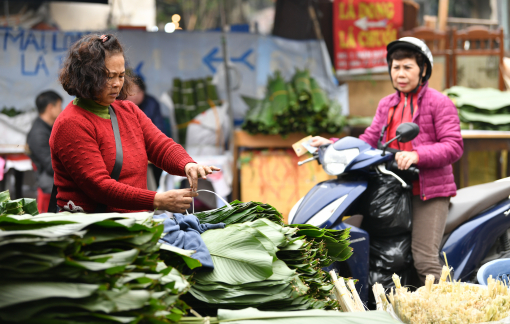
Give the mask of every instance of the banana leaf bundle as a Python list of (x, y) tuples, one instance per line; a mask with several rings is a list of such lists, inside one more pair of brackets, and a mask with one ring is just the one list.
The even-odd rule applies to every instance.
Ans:
[(326, 94), (323, 89), (319, 86), (317, 82), (314, 78), (310, 78), (310, 84), (312, 99), (312, 107), (314, 112), (320, 112), (324, 110), (327, 110), (329, 105), (329, 100)]
[(276, 70), (274, 78), (270, 79), (268, 83), (268, 93), (270, 102), (272, 107), (273, 115), (280, 116), (286, 114), (289, 106), (288, 95), (285, 82), (281, 75), (279, 71)]
[(243, 99), (249, 107), (245, 120), (242, 128), (252, 134), (280, 135), (285, 136), (291, 133), (299, 132), (317, 135), (324, 133), (340, 133), (345, 123), (345, 118), (342, 114), (340, 105), (329, 100), (327, 96), (314, 79), (310, 78), (308, 70), (297, 71), (290, 82), (285, 83), (279, 72), (275, 72), (275, 76), (268, 78), (267, 96), (261, 100), (245, 97)]
[(183, 101), (181, 91), (182, 86), (182, 82), (180, 79), (176, 78), (173, 81), (173, 86), (170, 94), (174, 105), (176, 122), (178, 124), (184, 123), (187, 118), (187, 115), (185, 110), (183, 106)]
[(182, 81), (176, 77), (173, 81), (173, 86), (171, 92), (171, 97), (174, 105), (174, 109), (175, 121), (177, 125), (178, 131), (178, 138), (180, 143), (183, 144), (185, 143), (187, 124), (189, 121), (188, 112), (185, 107), (184, 104), (182, 92)]
[(204, 112), (208, 109), (211, 107), (207, 101), (206, 86), (206, 81), (202, 79), (197, 79), (195, 85), (195, 91), (197, 107), (197, 115)]
[(277, 253), (277, 257), (288, 265), (290, 269), (295, 269), (305, 284), (310, 288), (308, 294), (317, 300), (323, 302), (323, 307), (332, 308), (331, 301), (327, 301), (331, 292), (332, 286), (332, 280), (329, 273), (321, 269), (328, 266), (337, 261), (344, 261), (352, 255), (352, 249), (349, 245), (349, 231), (339, 231), (335, 230), (318, 228), (312, 225), (304, 224), (289, 225), (299, 230), (292, 237), (296, 240), (291, 244), (281, 249)]
[[(290, 267), (282, 260), (278, 259), (278, 251), (300, 240), (293, 236), (299, 229), (282, 226), (263, 218), (255, 221), (229, 225), (225, 229), (217, 230), (210, 230), (202, 234), (202, 238), (211, 253), (215, 267), (213, 271), (208, 273), (198, 272), (193, 276), (193, 283), (190, 293), (192, 297), (186, 300), (194, 309), (207, 314), (214, 314), (218, 308), (238, 309), (248, 307), (256, 307), (263, 310), (280, 310), (321, 309), (325, 308), (332, 309), (339, 308), (336, 300), (328, 299), (334, 286), (330, 283), (319, 282), (322, 278), (317, 277), (303, 279), (300, 272)], [(306, 284), (312, 282), (323, 290), (318, 294), (315, 287), (311, 288)], [(312, 244), (308, 243), (303, 247), (304, 251), (311, 249)], [(311, 257), (303, 262), (313, 261)]]
[(292, 85), (292, 83), (288, 82), (290, 83), (286, 83), (286, 89), (287, 91), (289, 108), (294, 111), (298, 109), (299, 107), (298, 103), (297, 96)]
[(15, 200), (10, 200), (10, 195), (8, 190), (6, 191), (0, 192), (0, 216), (9, 214), (16, 215), (28, 214), (33, 215), (37, 215), (38, 213), (37, 203), (35, 199), (29, 198), (23, 198)]
[(179, 142), (182, 146), (186, 144), (186, 138), (188, 123), (198, 115), (206, 111), (213, 105), (217, 106), (221, 104), (218, 95), (216, 87), (213, 83), (212, 77), (208, 77), (204, 79), (194, 79), (182, 81), (181, 79), (176, 78), (173, 82), (173, 87), (171, 91), (171, 95), (175, 109), (175, 118), (178, 130)]
[(342, 108), (340, 104), (333, 102), (329, 107), (326, 120), (326, 126), (329, 134), (333, 134), (340, 133), (342, 129), (347, 123), (347, 119), (342, 113)]
[(258, 133), (259, 117), (261, 113), (264, 104), (263, 101), (243, 96), (243, 99), (247, 104), (250, 108), (245, 117), (243, 128), (246, 128), (252, 130), (257, 130), (256, 133)]
[(211, 224), (224, 223), (227, 225), (238, 223), (250, 222), (258, 219), (265, 218), (279, 225), (283, 225), (283, 217), (275, 208), (267, 204), (252, 201), (248, 202), (241, 202), (237, 200), (231, 202), (229, 206), (224, 206), (217, 209), (197, 213), (193, 214), (198, 218), (201, 223), (207, 223)]
[(303, 102), (307, 102), (311, 99), (311, 95), (312, 91), (310, 81), (309, 71), (305, 69), (304, 71), (297, 70), (292, 79), (293, 83), (298, 99), (298, 101)]
[[(229, 225), (225, 229), (202, 235), (203, 240), (210, 251), (215, 265), (214, 278), (197, 274), (194, 278), (198, 284), (194, 284), (191, 293), (195, 299), (187, 300), (193, 308), (203, 308), (208, 314), (213, 304), (217, 308), (227, 308), (234, 309), (248, 306), (268, 310), (336, 309), (338, 305), (336, 300), (330, 298), (333, 285), (330, 275), (321, 269), (337, 261), (344, 261), (352, 255), (352, 250), (349, 245), (349, 230), (335, 230), (318, 228), (312, 225), (283, 225), (280, 214), (271, 206), (253, 202), (243, 203), (237, 201), (231, 204), (232, 210), (225, 206), (219, 209), (196, 214), (201, 223), (215, 223), (224, 222)], [(297, 275), (300, 281), (292, 284), (297, 295), (289, 295), (286, 290), (272, 281), (271, 273), (267, 272), (255, 281), (243, 275), (231, 273), (237, 271), (238, 266), (229, 261), (234, 259), (250, 265), (251, 269), (258, 269), (259, 263), (251, 264), (251, 256), (267, 253), (274, 253), (273, 264), (277, 261), (282, 262), (272, 273), (287, 273), (286, 286), (293, 275)], [(240, 240), (247, 240), (251, 234), (264, 246), (255, 247), (245, 250)], [(271, 221), (257, 208), (247, 206), (262, 206), (274, 216), (276, 211), (279, 222)], [(265, 243), (267, 238), (274, 240), (273, 245)], [(216, 244), (223, 245), (216, 252)], [(252, 287), (265, 288), (261, 290), (253, 290)], [(215, 252), (220, 255), (219, 259), (214, 257)], [(283, 298), (276, 303), (273, 298)], [(303, 293), (301, 283), (307, 289)], [(262, 274), (262, 270), (252, 270)], [(275, 291), (282, 292), (279, 296)], [(231, 279), (236, 276), (236, 282)], [(248, 260), (243, 259), (248, 255)], [(266, 270), (270, 267), (266, 264)]]
[(186, 116), (188, 121), (192, 120), (197, 114), (197, 105), (195, 93), (196, 92), (195, 88), (196, 82), (195, 80), (187, 80), (182, 82), (181, 94), (183, 102), (183, 107), (187, 112), (187, 116)]
[(188, 282), (176, 269), (166, 266), (159, 258), (159, 240), (164, 226), (152, 224), (152, 213), (119, 214), (115, 213), (99, 214), (62, 213), (54, 214), (47, 213), (35, 216), (27, 215), (0, 215), (0, 323), (80, 324), (85, 323), (177, 323), (188, 306), (178, 298), (190, 288)]

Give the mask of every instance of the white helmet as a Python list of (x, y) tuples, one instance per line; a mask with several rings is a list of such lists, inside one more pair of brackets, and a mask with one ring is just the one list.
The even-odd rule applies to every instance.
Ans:
[[(389, 66), (391, 54), (398, 49), (404, 48), (416, 51), (420, 53), (424, 56), (427, 67), (426, 75), (423, 78), (423, 82), (427, 81), (430, 77), (432, 72), (433, 64), (433, 57), (427, 45), (421, 40), (417, 38), (413, 37), (404, 37), (389, 43), (387, 46), (387, 61)], [(419, 67), (421, 71), (424, 67)], [(390, 71), (391, 74), (391, 67), (389, 67)]]

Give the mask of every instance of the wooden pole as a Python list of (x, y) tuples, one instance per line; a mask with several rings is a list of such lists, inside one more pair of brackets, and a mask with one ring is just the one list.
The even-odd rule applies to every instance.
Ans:
[(446, 31), (448, 16), (448, 14), (449, 0), (439, 0), (438, 20), (438, 27), (440, 31)]

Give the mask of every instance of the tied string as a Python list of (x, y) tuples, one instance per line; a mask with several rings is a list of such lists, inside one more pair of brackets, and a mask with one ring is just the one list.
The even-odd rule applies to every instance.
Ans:
[[(227, 209), (233, 209), (233, 207), (224, 199), (221, 196), (214, 192), (209, 190), (203, 189), (201, 189), (194, 192), (208, 192), (214, 194), (223, 202), (224, 202), (227, 207)], [(192, 199), (192, 214), (196, 213), (195, 212), (194, 207), (194, 196)], [(186, 214), (189, 215), (188, 211), (186, 209)]]

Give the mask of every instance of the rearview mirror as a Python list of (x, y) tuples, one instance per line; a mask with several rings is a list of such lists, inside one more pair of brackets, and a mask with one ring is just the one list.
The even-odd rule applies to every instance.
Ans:
[(407, 123), (403, 123), (398, 126), (396, 131), (396, 135), (398, 139), (398, 141), (402, 143), (406, 143), (414, 139), (419, 133), (420, 129), (418, 125), (414, 123), (408, 122)]

